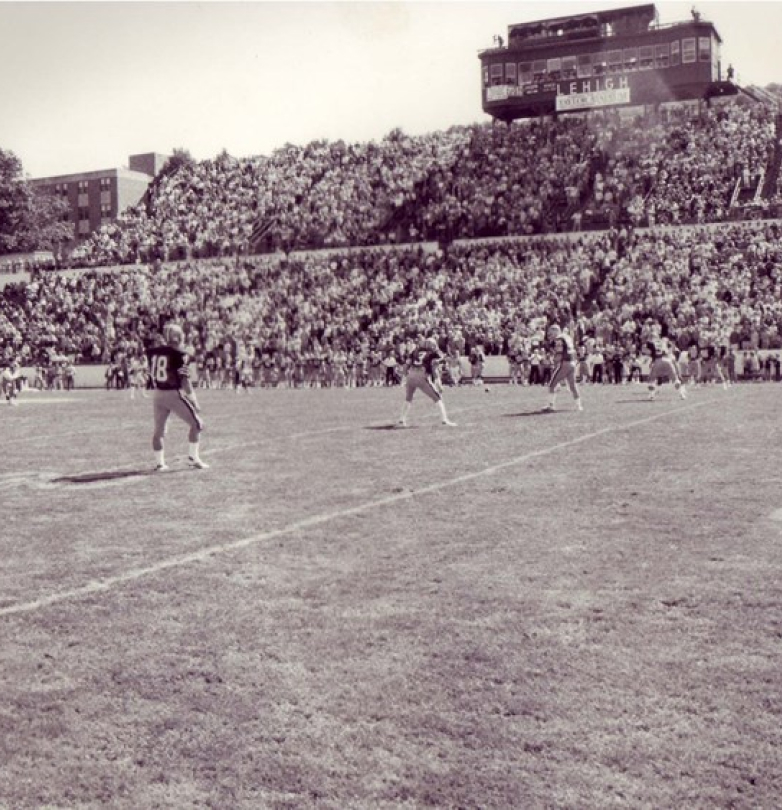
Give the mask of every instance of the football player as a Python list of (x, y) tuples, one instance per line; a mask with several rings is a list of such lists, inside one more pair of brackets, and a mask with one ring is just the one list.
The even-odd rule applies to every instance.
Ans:
[(670, 349), (662, 338), (654, 338), (646, 342), (643, 352), (651, 357), (651, 365), (648, 376), (649, 401), (655, 399), (660, 382), (671, 381), (682, 399), (686, 399), (686, 391)]
[(15, 358), (6, 369), (5, 368), (0, 376), (0, 389), (7, 402), (10, 406), (18, 406), (17, 398), (19, 387), (19, 381), (21, 378), (21, 370), (19, 361)]
[(703, 384), (717, 382), (721, 383), (724, 390), (729, 387), (721, 366), (719, 351), (717, 347), (714, 343), (710, 342), (701, 348), (701, 365), (699, 382)]
[(401, 415), (398, 423), (399, 427), (408, 427), (407, 419), (416, 390), (420, 390), (436, 404), (440, 412), (443, 425), (456, 427), (456, 423), (449, 419), (437, 380), (437, 367), (444, 357), (434, 339), (430, 338), (425, 340), (414, 349), (409, 357), (405, 382), (406, 396)]
[(207, 469), (208, 465), (201, 460), (199, 452), (200, 435), (203, 428), (199, 406), (189, 376), (189, 357), (184, 348), (184, 334), (182, 328), (175, 324), (168, 324), (164, 330), (164, 343), (153, 347), (147, 353), (149, 368), (150, 385), (153, 390), (154, 430), (152, 443), (156, 461), (156, 471), (165, 471), (169, 469), (165, 462), (164, 447), (164, 438), (169, 417), (173, 412), (189, 426), (189, 464), (198, 469)]
[(544, 410), (549, 412), (555, 410), (557, 389), (561, 384), (566, 383), (570, 389), (578, 411), (582, 411), (583, 407), (578, 386), (575, 380), (576, 366), (576, 353), (572, 338), (555, 323), (547, 331), (547, 337), (552, 345), (554, 357), (554, 367), (548, 388), (549, 394), (549, 403)]

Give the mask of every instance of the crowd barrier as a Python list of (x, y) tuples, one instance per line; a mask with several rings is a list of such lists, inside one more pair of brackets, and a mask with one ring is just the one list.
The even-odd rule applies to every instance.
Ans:
[[(109, 367), (103, 364), (76, 365), (75, 389), (97, 389), (106, 387), (106, 374)], [(503, 383), (508, 381), (510, 374), (510, 368), (508, 359), (505, 355), (492, 356), (485, 358), (483, 370), (483, 380), (492, 383)], [(737, 350), (736, 356), (735, 369), (736, 376), (740, 378), (744, 376), (744, 350)], [(463, 356), (460, 361), (463, 382), (468, 381), (471, 375), (471, 366), (468, 358)], [(762, 364), (770, 354), (782, 359), (782, 350), (761, 349), (756, 352)], [(22, 367), (22, 373), (27, 379), (30, 385), (35, 378), (35, 369), (31, 367)], [(646, 373), (649, 364), (647, 358), (642, 358), (642, 374)]]

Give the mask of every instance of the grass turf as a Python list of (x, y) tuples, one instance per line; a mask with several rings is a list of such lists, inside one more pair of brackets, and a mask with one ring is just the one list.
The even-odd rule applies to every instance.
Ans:
[(445, 391), (456, 429), (442, 427), (429, 400), (416, 398), (408, 431), (391, 429), (401, 408), (401, 389), (203, 392), (205, 472), (185, 469), (185, 428), (172, 421), (168, 443), (169, 473), (151, 475), (151, 405), (121, 392), (25, 393), (19, 408), (0, 411), (3, 567), (0, 571), (0, 807), (243, 808), (777, 807), (782, 793), (782, 643), (781, 462), (777, 453), (779, 385), (695, 389), (684, 403), (669, 390), (648, 403), (640, 386), (584, 388), (585, 413), (576, 413), (563, 393), (557, 414), (541, 414), (545, 391), (502, 386)]

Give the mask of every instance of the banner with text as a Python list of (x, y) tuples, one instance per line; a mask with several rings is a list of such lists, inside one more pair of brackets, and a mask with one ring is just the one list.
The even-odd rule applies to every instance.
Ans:
[(630, 87), (620, 87), (612, 89), (607, 89), (583, 93), (576, 93), (565, 95), (557, 95), (555, 101), (555, 108), (557, 112), (562, 112), (585, 108), (591, 108), (630, 103)]

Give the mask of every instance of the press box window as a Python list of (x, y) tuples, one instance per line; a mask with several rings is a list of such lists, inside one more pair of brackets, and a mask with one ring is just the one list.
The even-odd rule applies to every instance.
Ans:
[(654, 68), (654, 50), (652, 46), (642, 46), (640, 49), (639, 64), (640, 68), (645, 69)]
[(699, 37), (698, 40), (699, 61), (704, 62), (711, 62), (711, 40), (707, 37)]
[(592, 63), (592, 58), (590, 54), (582, 54), (577, 57), (577, 74), (578, 78), (587, 78), (591, 77), (593, 72)]
[(518, 68), (518, 76), (520, 85), (532, 84), (533, 78), (532, 62), (526, 62), (524, 63), (519, 63)]
[(494, 64), (490, 66), (491, 86), (500, 85), (503, 83), (503, 64)]
[(655, 46), (655, 52), (656, 66), (659, 68), (665, 68), (669, 67), (670, 61), (670, 54), (669, 43)]
[(688, 64), (695, 63), (697, 58), (696, 51), (696, 38), (686, 38), (682, 40), (682, 64)]
[(678, 40), (670, 43), (670, 62), (671, 66), (677, 66), (681, 64), (681, 56), (680, 43)]
[(517, 85), (517, 68), (515, 63), (506, 63), (505, 68), (505, 76), (506, 84), (513, 85)]

